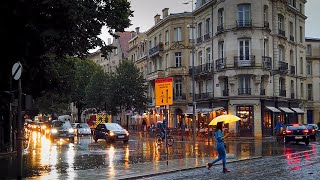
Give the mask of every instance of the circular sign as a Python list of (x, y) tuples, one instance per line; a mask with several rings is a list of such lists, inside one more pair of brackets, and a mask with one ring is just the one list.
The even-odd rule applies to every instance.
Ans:
[(21, 76), (22, 70), (22, 66), (20, 62), (18, 62), (14, 64), (12, 68), (12, 75), (15, 80), (19, 80)]

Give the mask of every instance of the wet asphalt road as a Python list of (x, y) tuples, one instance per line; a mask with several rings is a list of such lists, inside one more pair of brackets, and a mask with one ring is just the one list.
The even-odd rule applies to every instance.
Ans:
[[(46, 175), (56, 179), (59, 175), (67, 173), (69, 174), (76, 173), (77, 170), (84, 170), (101, 169), (110, 167), (115, 168), (110, 171), (105, 173), (111, 173), (118, 170), (114, 167), (128, 168), (135, 164), (147, 162), (166, 161), (165, 148), (161, 146), (160, 147), (155, 144), (155, 139), (144, 134), (131, 134), (130, 140), (127, 144), (120, 142), (109, 144), (100, 139), (96, 144), (90, 137), (80, 137), (76, 139), (75, 143), (69, 143), (68, 140), (57, 140), (52, 142), (44, 136), (37, 132), (33, 132), (30, 137), (30, 142), (28, 147), (24, 153), (24, 173), (25, 177), (37, 177)], [(239, 140), (237, 141), (227, 141), (227, 153), (231, 154), (235, 154), (237, 159), (241, 159), (260, 156), (267, 157), (287, 154), (288, 152), (293, 153), (304, 151), (311, 151), (314, 147), (314, 143), (308, 146), (302, 145), (290, 144), (285, 146), (272, 140)], [(169, 148), (169, 159), (187, 159), (189, 158), (216, 157), (217, 153), (214, 149), (214, 143), (203, 140), (194, 144), (192, 141), (176, 141), (173, 146)], [(0, 159), (0, 179), (7, 178), (15, 178), (15, 158)]]

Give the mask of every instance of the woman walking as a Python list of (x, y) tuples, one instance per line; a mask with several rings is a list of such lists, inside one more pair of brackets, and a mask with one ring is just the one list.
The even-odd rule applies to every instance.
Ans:
[(230, 172), (226, 167), (226, 152), (225, 147), (224, 138), (228, 136), (229, 135), (224, 136), (222, 131), (222, 127), (223, 123), (222, 122), (218, 122), (216, 128), (215, 136), (216, 140), (216, 147), (218, 154), (218, 158), (214, 160), (210, 163), (208, 163), (208, 169), (210, 169), (213, 165), (215, 163), (221, 160), (222, 160), (223, 168), (223, 173), (227, 173)]

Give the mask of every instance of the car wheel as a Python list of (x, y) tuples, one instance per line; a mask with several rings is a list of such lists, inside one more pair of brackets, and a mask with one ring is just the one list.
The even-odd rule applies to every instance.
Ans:
[(128, 140), (125, 140), (122, 142), (127, 143), (128, 143)]

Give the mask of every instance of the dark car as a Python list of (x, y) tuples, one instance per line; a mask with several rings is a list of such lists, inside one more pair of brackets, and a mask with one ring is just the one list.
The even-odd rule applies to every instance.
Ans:
[(129, 138), (129, 134), (128, 131), (127, 131), (118, 124), (116, 123), (104, 123), (97, 125), (97, 126), (94, 131), (93, 136), (93, 138), (97, 143), (98, 139), (103, 139), (107, 141), (107, 142), (122, 141), (125, 143), (128, 142)]
[(295, 141), (296, 143), (303, 142), (307, 145), (309, 144), (309, 132), (306, 126), (298, 124), (290, 124), (285, 126), (283, 132), (284, 138), (284, 142), (287, 143), (291, 141)]
[(70, 142), (74, 143), (75, 134), (74, 129), (72, 127), (70, 122), (69, 121), (59, 120), (55, 120), (53, 121), (52, 122), (52, 126), (50, 130), (50, 137), (53, 142), (54, 139), (61, 138), (68, 138)]
[(315, 124), (308, 124), (304, 125), (306, 126), (309, 132), (309, 138), (315, 141), (316, 141), (317, 132), (318, 130), (318, 126)]

